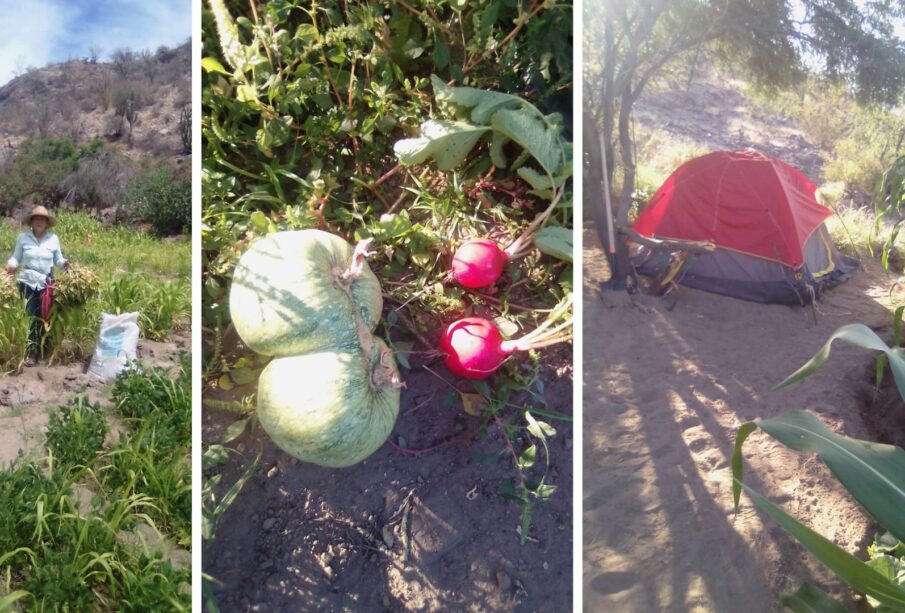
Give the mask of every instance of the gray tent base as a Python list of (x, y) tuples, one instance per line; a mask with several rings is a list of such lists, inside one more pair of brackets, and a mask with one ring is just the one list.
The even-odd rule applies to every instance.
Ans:
[[(805, 264), (798, 271), (777, 261), (772, 261), (717, 247), (713, 253), (701, 255), (691, 255), (676, 280), (686, 286), (755, 302), (804, 305), (819, 297), (821, 292), (847, 280), (859, 265), (858, 261), (838, 252), (830, 240), (825, 228), (821, 226), (807, 241), (804, 248)], [(632, 260), (639, 273), (656, 277), (663, 273), (669, 261), (669, 254), (642, 249)], [(831, 271), (816, 277), (811, 271), (826, 271), (830, 267)]]

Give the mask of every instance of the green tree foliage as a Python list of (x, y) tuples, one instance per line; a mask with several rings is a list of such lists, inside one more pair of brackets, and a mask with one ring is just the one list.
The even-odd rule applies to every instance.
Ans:
[(134, 176), (130, 182), (122, 204), (133, 221), (141, 221), (149, 223), (154, 227), (156, 233), (162, 236), (167, 236), (186, 232), (191, 226), (191, 178), (178, 178), (169, 166), (160, 167)]

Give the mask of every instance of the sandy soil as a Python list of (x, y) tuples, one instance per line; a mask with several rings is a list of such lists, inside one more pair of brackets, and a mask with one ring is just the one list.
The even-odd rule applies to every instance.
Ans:
[[(0, 375), (0, 468), (4, 468), (21, 453), (38, 460), (43, 454), (44, 431), (49, 418), (48, 411), (65, 404), (74, 397), (83, 393), (91, 403), (105, 401), (109, 396), (110, 385), (87, 375), (87, 363), (47, 366), (43, 364), (22, 370), (18, 375)], [(192, 341), (187, 334), (181, 334), (163, 343), (144, 339), (139, 340), (138, 352), (140, 361), (148, 366), (162, 366), (174, 363), (179, 352), (188, 350)], [(113, 430), (110, 436), (114, 438), (119, 425), (111, 415), (109, 419)]]
[[(806, 382), (775, 392), (768, 391), (812, 356), (838, 326), (861, 321), (891, 339), (890, 304), (905, 301), (901, 288), (891, 298), (887, 293), (896, 280), (871, 261), (846, 283), (822, 295), (816, 310), (750, 303), (682, 287), (676, 302), (651, 296), (602, 291), (598, 283), (609, 276), (595, 231), (584, 228), (584, 347), (583, 592), (586, 611), (777, 611), (776, 596), (796, 590), (803, 580), (813, 581), (849, 605), (855, 605), (850, 592), (744, 496), (738, 516), (733, 513), (730, 460), (736, 431), (742, 423), (800, 408), (815, 413), (834, 430), (857, 438), (876, 438), (877, 424), (864, 421), (865, 398), (877, 396), (868, 387), (872, 356), (864, 351), (838, 343), (826, 368)], [(782, 157), (819, 180), (821, 157), (790, 123), (765, 117), (750, 109), (734, 85), (704, 82), (677, 97), (658, 93), (640, 102), (636, 119), (639, 133), (680, 137), (715, 149), (751, 146)], [(802, 521), (853, 553), (864, 547), (873, 534), (873, 525), (817, 459), (791, 452), (758, 431), (745, 443), (746, 482)]]
[[(477, 437), (466, 435), (478, 425), (478, 418), (465, 414), (457, 394), (415, 359), (412, 370), (402, 372), (407, 388), (403, 390), (399, 417), (390, 440), (403, 438), (408, 448), (425, 449), (451, 438), (460, 440), (414, 457), (386, 444), (362, 463), (345, 469), (330, 469), (296, 461), (271, 443), (263, 432), (247, 433), (230, 446), (236, 452), (226, 465), (205, 472), (206, 479), (222, 474), (218, 497), (234, 484), (263, 448), (262, 464), (218, 524), (216, 539), (203, 551), (203, 570), (214, 578), (213, 593), (222, 611), (568, 611), (572, 601), (572, 435), (570, 422), (547, 420), (558, 430), (550, 445), (551, 466), (547, 481), (559, 487), (547, 505), (535, 510), (527, 543), (521, 544), (516, 530), (521, 508), (500, 495), (498, 487), (516, 475), (499, 430), (494, 425)], [(547, 409), (570, 415), (572, 411), (571, 346), (546, 350), (542, 374)], [(236, 415), (205, 406), (202, 435), (206, 444), (217, 441)], [(253, 384), (231, 392), (209, 391), (204, 401), (238, 399), (253, 390)], [(464, 391), (469, 384), (450, 375), (440, 363), (428, 366)], [(475, 454), (500, 454), (495, 466), (478, 463)], [(520, 394), (511, 401), (538, 405)], [(518, 412), (506, 411), (507, 421), (518, 421)]]
[[(738, 517), (733, 515), (730, 461), (735, 434), (741, 423), (798, 408), (814, 412), (834, 430), (862, 439), (870, 436), (859, 413), (870, 355), (839, 343), (826, 369), (806, 382), (773, 393), (768, 390), (812, 356), (836, 327), (856, 321), (891, 331), (885, 296), (892, 279), (873, 265), (821, 299), (816, 325), (810, 309), (754, 304), (682, 287), (677, 305), (657, 297), (600, 292), (603, 256), (593, 232), (586, 231), (584, 325), (584, 601), (586, 610), (651, 611), (765, 611), (773, 609), (776, 594), (794, 591), (803, 580), (810, 580), (841, 597), (847, 590), (744, 497)], [(851, 552), (858, 551), (872, 535), (871, 524), (819, 461), (789, 451), (759, 431), (746, 442), (746, 482), (804, 522)]]

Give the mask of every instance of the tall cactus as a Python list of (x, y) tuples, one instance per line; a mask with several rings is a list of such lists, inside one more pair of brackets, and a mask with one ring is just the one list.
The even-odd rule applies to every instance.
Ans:
[(179, 121), (179, 128), (184, 154), (190, 154), (192, 149), (192, 128), (191, 110), (190, 106), (185, 106), (182, 110)]
[(129, 92), (124, 105), (123, 119), (129, 123), (129, 128), (127, 141), (130, 148), (132, 145), (132, 134), (133, 128), (137, 120), (138, 113), (135, 107), (135, 93), (134, 90)]

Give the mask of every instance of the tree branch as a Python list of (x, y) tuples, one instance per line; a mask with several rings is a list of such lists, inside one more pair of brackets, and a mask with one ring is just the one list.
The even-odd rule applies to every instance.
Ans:
[(716, 247), (712, 242), (706, 241), (698, 241), (670, 239), (655, 239), (646, 237), (639, 234), (629, 225), (620, 225), (618, 228), (619, 232), (627, 236), (640, 245), (647, 247), (654, 251), (683, 251), (694, 254), (703, 254), (712, 253)]

